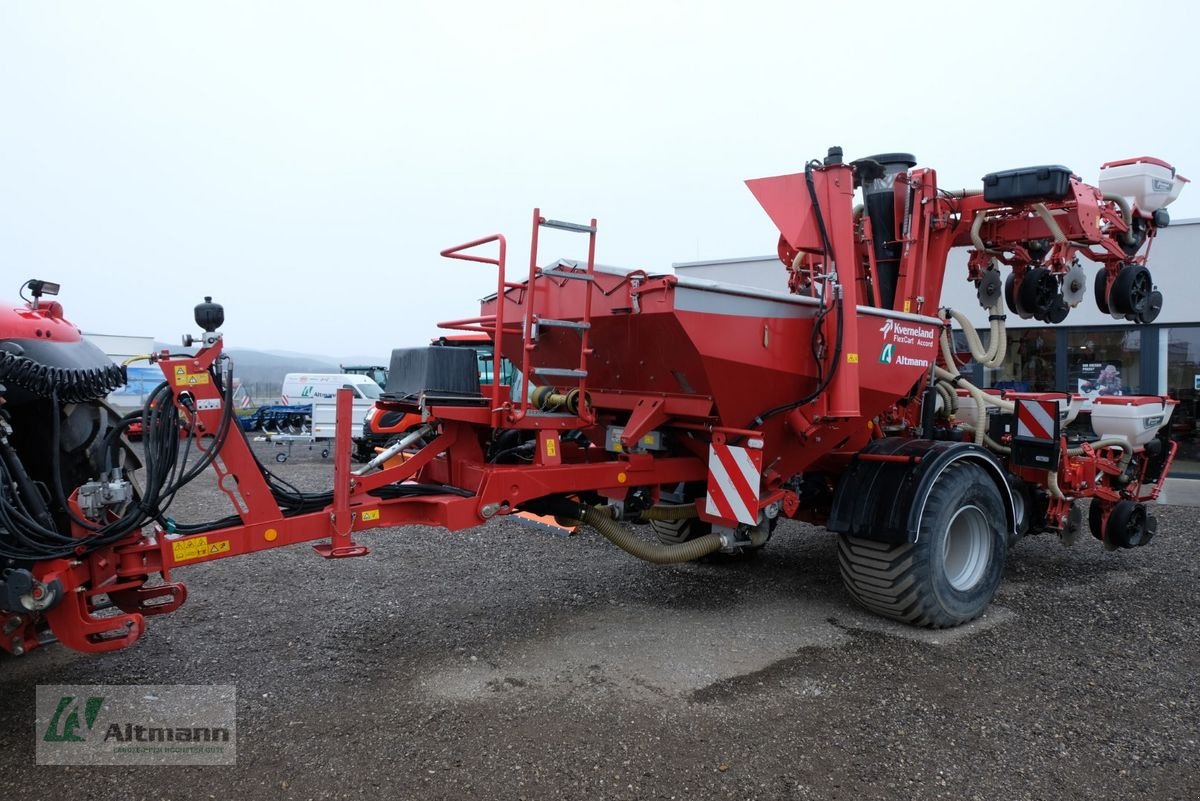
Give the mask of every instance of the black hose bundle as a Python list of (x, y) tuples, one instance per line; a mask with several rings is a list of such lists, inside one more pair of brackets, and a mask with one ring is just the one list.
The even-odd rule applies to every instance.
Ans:
[(178, 492), (212, 464), (227, 438), (233, 419), (232, 386), (223, 386), (218, 371), (210, 368), (210, 374), (224, 396), (223, 416), (211, 443), (191, 466), (189, 462), (193, 433), (187, 436), (181, 457), (179, 435), (182, 419), (172, 391), (164, 380), (151, 392), (141, 410), (124, 416), (106, 433), (101, 445), (106, 476), (116, 477), (113, 468), (123, 433), (138, 419), (143, 425), (145, 479), (138, 495), (120, 511), (118, 518), (101, 524), (72, 513), (61, 477), (61, 399), (53, 388), (49, 394), (52, 405), (51, 451), (52, 459), (50, 490), (54, 502), (76, 525), (89, 533), (79, 538), (55, 530), (37, 511), (47, 500), (27, 497), (31, 491), (18, 492), (15, 472), (8, 462), (0, 459), (0, 558), (33, 561), (78, 555), (116, 542), (154, 521), (179, 533), (196, 533), (241, 522), (236, 515), (200, 525), (169, 525), (165, 514)]

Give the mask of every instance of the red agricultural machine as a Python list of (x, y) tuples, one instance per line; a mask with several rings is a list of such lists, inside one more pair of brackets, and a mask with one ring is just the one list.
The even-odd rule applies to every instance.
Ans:
[[(364, 466), (350, 468), (350, 397), (339, 397), (338, 443), (331, 491), (301, 493), (258, 462), (233, 417), (232, 365), (219, 332), (224, 310), (208, 300), (195, 308), (201, 334), (196, 355), (158, 354), (164, 380), (142, 411), (118, 419), (100, 401), (121, 376), (67, 323), (46, 282), (30, 282), (27, 304), (0, 312), (0, 382), (5, 385), (0, 502), (0, 646), (18, 655), (54, 638), (74, 649), (99, 652), (128, 646), (143, 633), (145, 616), (177, 610), (187, 592), (170, 578), (177, 568), (307, 541), (327, 559), (367, 554), (355, 537), (368, 529), (419, 524), (460, 530), (520, 511), (583, 522), (634, 556), (663, 564), (757, 551), (784, 517), (822, 524), (839, 537), (841, 569), (851, 595), (868, 609), (918, 626), (949, 627), (979, 616), (996, 591), (1010, 544), (1021, 536), (1052, 531), (1068, 543), (1083, 529), (1080, 500), (1088, 497), (1090, 532), (1108, 549), (1142, 546), (1156, 531), (1146, 504), (1157, 496), (1176, 449), (1165, 433), (1173, 402), (1163, 397), (1116, 397), (1086, 410), (1069, 394), (997, 394), (974, 387), (959, 370), (967, 354), (953, 349), (951, 320), (961, 321), (970, 358), (989, 366), (1004, 361), (1004, 309), (1056, 323), (1087, 294), (1083, 264), (1095, 262), (1094, 298), (1107, 312), (1145, 324), (1162, 305), (1145, 263), (1150, 246), (1184, 180), (1162, 161), (1138, 159), (1106, 165), (1096, 188), (1059, 166), (988, 174), (980, 191), (942, 191), (933, 172), (900, 153), (845, 163), (837, 148), (797, 173), (747, 182), (780, 231), (779, 252), (792, 291), (784, 293), (637, 270), (618, 273), (595, 265), (596, 223), (569, 224), (534, 213), (528, 273), (519, 281), (508, 278), (506, 239), (496, 234), (444, 251), (443, 256), (496, 267), (498, 285), (477, 316), (444, 323), (445, 328), (485, 335), (520, 374), (512, 384), (480, 382), (477, 356), (470, 348), (426, 347), (394, 351), (382, 407), (422, 421)], [(990, 320), (986, 344), (960, 312), (938, 307), (948, 254), (955, 247), (970, 248), (968, 275)], [(182, 525), (167, 514), (179, 489), (210, 469), (230, 504), (227, 517)], [(587, 239), (587, 260), (538, 265), (538, 235), (542, 227), (577, 232)], [(130, 450), (122, 434), (137, 419), (144, 428), (144, 452)]]

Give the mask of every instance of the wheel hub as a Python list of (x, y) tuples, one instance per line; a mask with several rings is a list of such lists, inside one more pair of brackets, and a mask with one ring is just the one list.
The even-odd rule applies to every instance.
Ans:
[(954, 589), (961, 591), (969, 590), (980, 582), (990, 561), (992, 546), (992, 533), (986, 516), (981, 509), (973, 505), (960, 508), (951, 519), (943, 545), (943, 567), (947, 580)]

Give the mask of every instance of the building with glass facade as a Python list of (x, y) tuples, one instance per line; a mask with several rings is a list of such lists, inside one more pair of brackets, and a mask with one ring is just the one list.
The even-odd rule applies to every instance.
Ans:
[[(1095, 305), (1090, 285), (1084, 301), (1057, 327), (1008, 313), (1006, 361), (1000, 368), (985, 370), (973, 364), (974, 380), (982, 386), (1035, 391), (1065, 391), (1092, 394), (1168, 394), (1180, 401), (1171, 419), (1172, 434), (1181, 445), (1173, 475), (1191, 475), (1200, 479), (1200, 432), (1197, 428), (1200, 388), (1200, 271), (1192, 272), (1200, 261), (1200, 219), (1177, 220), (1160, 232), (1152, 244), (1148, 266), (1164, 300), (1162, 312), (1152, 325), (1138, 326), (1102, 313)], [(677, 273), (787, 292), (787, 273), (775, 255), (715, 261), (674, 264)], [(982, 336), (987, 336), (986, 318), (975, 297), (975, 286), (966, 280), (966, 249), (952, 251), (940, 305), (954, 307), (980, 322)], [(1085, 264), (1091, 280), (1098, 267)]]

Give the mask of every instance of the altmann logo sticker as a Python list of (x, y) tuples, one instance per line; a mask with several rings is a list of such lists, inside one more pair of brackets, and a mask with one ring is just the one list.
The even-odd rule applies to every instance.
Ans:
[(883, 348), (879, 359), (880, 363), (884, 363), (891, 364), (893, 360), (895, 344), (890, 343), (886, 343)]
[(36, 762), (47, 765), (126, 765), (131, 764), (236, 765), (236, 688), (229, 685), (122, 685), (106, 686), (38, 685), (36, 692)]

